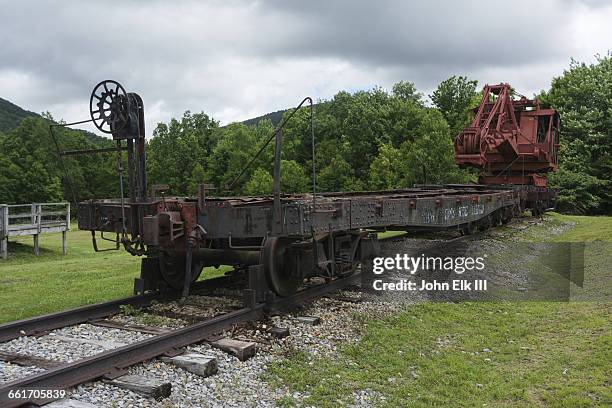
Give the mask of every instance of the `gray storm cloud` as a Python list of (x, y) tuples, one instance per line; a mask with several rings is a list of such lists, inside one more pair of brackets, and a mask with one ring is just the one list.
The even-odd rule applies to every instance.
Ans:
[(612, 15), (612, 7), (604, 1), (409, 1), (324, 1), (292, 2), (274, 1), (149, 2), (127, 1), (97, 2), (59, 1), (0, 1), (0, 96), (33, 111), (50, 110), (55, 117), (74, 121), (87, 117), (87, 99), (92, 86), (102, 79), (113, 78), (142, 95), (147, 106), (149, 135), (156, 122), (179, 116), (184, 110), (205, 111), (225, 123), (288, 107), (307, 94), (320, 98), (329, 98), (342, 89), (366, 89), (376, 85), (387, 87), (402, 79), (413, 81), (422, 91), (429, 92), (442, 80), (453, 74), (467, 75), (482, 82), (508, 81), (527, 94), (547, 88), (553, 75), (559, 75), (572, 58), (591, 59), (594, 54), (607, 52), (605, 38), (611, 38), (607, 22)]

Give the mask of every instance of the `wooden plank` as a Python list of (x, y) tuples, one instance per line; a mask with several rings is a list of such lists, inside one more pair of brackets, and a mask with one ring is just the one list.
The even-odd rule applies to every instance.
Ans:
[(40, 253), (39, 238), (39, 234), (34, 234), (33, 236), (34, 254), (39, 257)]
[(244, 361), (251, 357), (255, 355), (256, 351), (256, 343), (252, 342), (247, 342), (233, 339), (229, 338), (224, 338), (211, 342), (211, 346), (218, 348), (231, 354), (237, 357), (240, 361)]
[(162, 381), (156, 378), (151, 378), (139, 375), (123, 375), (109, 382), (116, 386), (130, 390), (143, 395), (157, 399), (166, 398), (170, 396), (172, 387), (171, 383)]
[(7, 237), (0, 239), (0, 255), (2, 258), (3, 259), (7, 259), (8, 257), (8, 235)]
[(89, 324), (96, 326), (114, 328), (122, 330), (132, 331), (145, 333), (152, 334), (163, 334), (172, 331), (171, 329), (162, 328), (158, 327), (141, 325), (121, 323), (121, 322), (104, 319), (102, 320), (90, 321)]
[(195, 374), (203, 377), (207, 377), (217, 373), (218, 369), (217, 360), (213, 357), (195, 353), (190, 353), (172, 357), (162, 357), (162, 361), (173, 364)]
[(52, 339), (55, 339), (66, 342), (71, 342), (85, 344), (89, 344), (102, 347), (106, 349), (112, 349), (122, 347), (126, 345), (126, 343), (110, 341), (100, 340), (87, 339), (75, 337), (66, 336), (55, 334), (50, 334), (48, 337)]
[(281, 339), (286, 337), (289, 336), (290, 332), (289, 328), (281, 327), (272, 327), (269, 331), (272, 336), (276, 338)]
[(317, 325), (321, 322), (319, 317), (305, 316), (300, 316), (296, 318), (298, 322), (313, 326)]
[(67, 255), (67, 233), (66, 231), (62, 231), (62, 253), (63, 255)]
[[(9, 228), (7, 235), (15, 237), (18, 236), (25, 236), (38, 234), (39, 232), (38, 228), (34, 228), (25, 230), (14, 230)], [(41, 232), (47, 234), (52, 233), (56, 233), (66, 231), (66, 227), (54, 227), (46, 228), (42, 227)]]
[(29, 367), (33, 366), (47, 369), (54, 368), (63, 365), (64, 363), (39, 357), (25, 355), (4, 351), (0, 351), (0, 361), (8, 362), (16, 365)]
[(178, 319), (190, 322), (198, 322), (206, 320), (210, 318), (210, 316), (200, 316), (176, 312), (169, 310), (163, 310), (147, 309), (146, 311), (147, 313), (155, 315), (172, 319)]

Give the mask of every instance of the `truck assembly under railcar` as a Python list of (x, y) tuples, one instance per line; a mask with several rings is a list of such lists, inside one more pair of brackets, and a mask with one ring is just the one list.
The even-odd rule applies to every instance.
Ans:
[[(91, 119), (101, 131), (111, 134), (117, 145), (118, 167), (123, 187), (122, 153), (127, 150), (128, 196), (111, 200), (92, 200), (80, 203), (78, 209), (78, 228), (91, 231), (95, 250), (100, 237), (107, 240), (110, 233), (117, 248), (121, 245), (133, 255), (143, 256), (140, 278), (135, 281), (135, 292), (158, 290), (169, 287), (188, 293), (190, 284), (196, 280), (205, 266), (232, 265), (248, 274), (250, 302), (263, 302), (270, 296), (287, 296), (294, 293), (305, 278), (317, 276), (330, 280), (354, 273), (361, 261), (377, 253), (376, 230), (458, 229), (467, 234), (506, 222), (527, 208), (538, 214), (553, 204), (554, 192), (541, 183), (542, 173), (556, 169), (559, 122), (558, 114), (552, 109), (542, 110), (532, 101), (522, 100), (513, 103), (508, 85), (486, 87), (474, 123), (457, 137), (455, 144), (458, 164), (478, 166), (483, 169), (482, 184), (472, 185), (424, 186), (400, 190), (341, 193), (317, 193), (313, 177), (313, 193), (296, 195), (280, 194), (282, 127), (297, 109), (309, 101), (314, 154), (314, 130), (312, 126), (312, 100), (307, 98), (284, 120), (262, 148), (274, 138), (274, 193), (268, 197), (211, 197), (202, 185), (197, 197), (163, 197), (156, 186), (148, 191), (145, 171), (144, 106), (141, 98), (135, 93), (127, 93), (116, 81), (102, 81), (93, 91), (90, 101)], [(519, 173), (524, 167), (529, 173)]]

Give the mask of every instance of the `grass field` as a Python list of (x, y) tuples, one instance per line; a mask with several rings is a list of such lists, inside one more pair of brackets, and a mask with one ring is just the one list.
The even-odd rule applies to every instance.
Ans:
[[(610, 387), (612, 350), (611, 302), (505, 302), (425, 303), (411, 306), (398, 315), (386, 320), (361, 318), (362, 339), (358, 344), (341, 346), (338, 358), (324, 358), (313, 361), (311, 357), (301, 352), (274, 364), (267, 378), (274, 383), (310, 396), (300, 402), (285, 397), (281, 402), (286, 405), (317, 406), (342, 406), (352, 403), (352, 391), (368, 389), (380, 396), (376, 405), (418, 407), (441, 406), (489, 407), (542, 406), (575, 407), (610, 406), (612, 402)], [(612, 217), (571, 217), (552, 213), (548, 215), (545, 223), (520, 232), (518, 238), (530, 241), (588, 242), (585, 257), (586, 281), (610, 286), (612, 258)], [(570, 227), (561, 234), (554, 235), (550, 231), (561, 226)]]

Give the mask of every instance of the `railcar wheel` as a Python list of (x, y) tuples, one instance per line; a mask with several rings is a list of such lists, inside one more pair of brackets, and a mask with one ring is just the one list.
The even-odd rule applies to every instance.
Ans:
[(476, 233), (477, 229), (477, 227), (476, 222), (468, 222), (461, 227), (461, 233), (464, 235), (472, 235)]
[[(160, 252), (159, 257), (160, 271), (163, 279), (171, 288), (178, 290), (182, 290), (184, 285), (186, 264), (185, 254), (169, 254), (165, 252)], [(192, 264), (192, 282), (195, 282), (199, 277), (202, 271), (203, 267), (201, 262), (194, 261)]]
[(492, 214), (492, 218), (493, 226), (498, 227), (502, 226), (503, 225), (501, 209), (499, 210), (497, 210)]
[(283, 238), (272, 237), (267, 239), (262, 252), (262, 262), (267, 282), (270, 288), (278, 295), (282, 297), (290, 296), (296, 292), (301, 279), (291, 275), (291, 269), (295, 267), (290, 259), (288, 255), (287, 250), (291, 241)]
[(480, 231), (484, 231), (488, 230), (491, 226), (492, 224), (491, 215), (487, 215), (479, 221), (479, 229)]
[(503, 207), (501, 211), (502, 211), (502, 224), (506, 224), (511, 221), (512, 217), (513, 219), (512, 209), (509, 207)]

